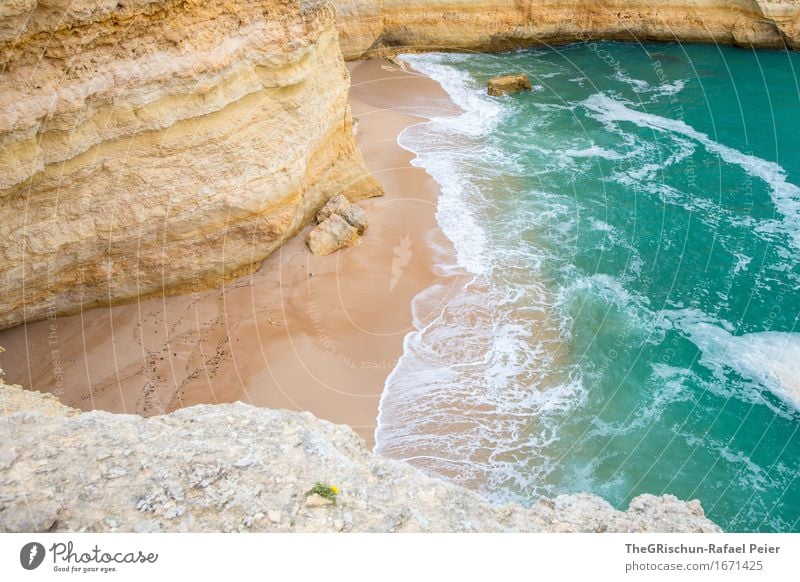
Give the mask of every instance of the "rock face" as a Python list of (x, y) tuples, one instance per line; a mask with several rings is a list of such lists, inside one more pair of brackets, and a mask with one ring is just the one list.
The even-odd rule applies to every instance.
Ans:
[(497, 77), (489, 80), (487, 86), (487, 91), (490, 96), (501, 96), (506, 94), (524, 91), (531, 91), (532, 85), (526, 74), (515, 74)]
[(330, 199), (317, 214), (318, 226), (309, 233), (307, 243), (313, 254), (325, 256), (345, 247), (351, 246), (359, 242), (359, 236), (366, 230), (368, 222), (366, 213), (360, 208), (349, 202), (345, 196), (339, 195)]
[[(351, 429), (319, 420), (308, 414), (257, 408), (242, 404), (194, 406), (165, 416), (148, 418), (99, 412), (80, 413), (59, 404), (54, 398), (0, 383), (0, 399), (5, 415), (0, 426), (0, 530), (10, 532), (59, 531), (353, 531), (366, 532), (475, 531), (622, 532), (656, 531), (709, 532), (720, 530), (704, 516), (698, 501), (682, 502), (671, 496), (642, 495), (632, 501), (628, 510), (620, 513), (598, 497), (583, 494), (544, 499), (527, 509), (517, 505), (493, 506), (471, 491), (428, 477), (405, 463), (373, 457)], [(316, 502), (305, 495), (318, 481), (339, 487), (336, 504)]]
[(122, 302), (161, 292), (188, 292), (238, 275), (257, 264), (303, 226), (330, 197), (345, 191), (352, 200), (380, 194), (380, 188), (366, 170), (354, 142), (347, 99), (349, 80), (339, 49), (332, 6), (324, 0), (231, 0), (226, 2), (169, 0), (15, 0), (0, 3), (0, 239), (0, 327), (111, 302)]
[(500, 0), (333, 0), (340, 30), (335, 31), (333, 6), (325, 0), (125, 0), (8, 0), (0, 3), (0, 237), (7, 242), (0, 252), (0, 328), (110, 302), (124, 302), (154, 294), (188, 292), (240, 275), (262, 260), (307, 222), (328, 198), (345, 190), (351, 201), (381, 193), (379, 186), (367, 173), (353, 139), (346, 100), (348, 77), (342, 63), (337, 36), (348, 59), (413, 50), (495, 50), (581, 39), (616, 39), (712, 41), (762, 47), (800, 46), (800, 3), (796, 0), (700, 0), (692, 2), (669, 0), (547, 0), (540, 2)]
[(434, 50), (499, 50), (588, 39), (629, 40), (701, 41), (761, 47), (800, 47), (800, 3), (795, 0), (698, 0), (692, 1), (656, 0), (550, 0), (521, 2), (516, 0), (333, 0), (336, 7), (342, 49), (347, 59), (395, 54), (399, 52)]

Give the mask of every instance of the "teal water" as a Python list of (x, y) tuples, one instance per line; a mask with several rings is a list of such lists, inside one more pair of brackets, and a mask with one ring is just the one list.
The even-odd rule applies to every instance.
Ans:
[[(434, 287), (415, 299), (415, 314), (427, 313), (436, 305), (434, 318), (418, 316), (417, 331), (406, 338), (404, 355), (386, 383), (376, 434), (378, 451), (475, 488), (494, 500), (530, 503), (540, 496), (589, 490), (622, 509), (641, 492), (700, 499), (707, 514), (727, 531), (800, 531), (800, 187), (800, 55), (709, 46), (592, 43), (495, 55), (436, 54), (406, 57), (415, 69), (438, 80), (465, 112), (454, 118), (438, 118), (406, 130), (399, 140), (442, 186), (437, 219), (457, 250), (457, 262), (443, 260), (442, 271), (468, 278), (467, 285)], [(484, 95), (488, 78), (512, 71), (525, 71), (536, 86), (534, 92), (499, 98)]]

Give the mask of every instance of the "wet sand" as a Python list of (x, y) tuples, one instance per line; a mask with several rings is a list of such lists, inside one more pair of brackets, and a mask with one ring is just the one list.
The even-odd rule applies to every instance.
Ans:
[(425, 119), (421, 116), (456, 111), (439, 84), (422, 75), (402, 71), (388, 62), (378, 60), (349, 63), (352, 78), (351, 103), (359, 143), (367, 165), (385, 188), (386, 196), (359, 203), (367, 212), (371, 223), (360, 245), (323, 258), (311, 255), (305, 244), (307, 228), (264, 262), (257, 272), (220, 288), (108, 308), (94, 309), (69, 317), (46, 320), (0, 332), (0, 344), (8, 350), (0, 358), (6, 381), (58, 395), (64, 403), (86, 410), (98, 409), (152, 416), (194, 404), (242, 401), (259, 406), (309, 411), (323, 419), (352, 426), (372, 447), (377, 409), (384, 382), (402, 352), (403, 337), (412, 330), (411, 303), (414, 296), (437, 281), (433, 268), (436, 248), (448, 250), (449, 244), (434, 221), (438, 186), (424, 170), (409, 165), (413, 155), (396, 144), (401, 130)]

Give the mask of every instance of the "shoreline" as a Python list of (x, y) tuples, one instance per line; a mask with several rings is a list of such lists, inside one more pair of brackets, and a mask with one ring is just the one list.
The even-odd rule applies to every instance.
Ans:
[(386, 195), (359, 203), (371, 220), (361, 244), (325, 257), (312, 256), (305, 243), (308, 226), (267, 259), (256, 272), (219, 288), (173, 297), (161, 297), (32, 323), (0, 332), (0, 344), (8, 350), (1, 358), (7, 381), (57, 395), (65, 404), (76, 408), (153, 416), (196, 404), (242, 401), (262, 407), (309, 411), (319, 418), (351, 426), (372, 448), (379, 404), (385, 381), (403, 352), (404, 337), (414, 329), (411, 312), (413, 299), (440, 279), (434, 272), (435, 254), (450, 245), (434, 218), (440, 188), (426, 171), (410, 164), (415, 155), (399, 146), (397, 138), (404, 129), (446, 111), (456, 113), (457, 109), (439, 83), (420, 73), (403, 71), (383, 59), (346, 63), (351, 75), (350, 104), (356, 127), (356, 140), (370, 172), (383, 184)]

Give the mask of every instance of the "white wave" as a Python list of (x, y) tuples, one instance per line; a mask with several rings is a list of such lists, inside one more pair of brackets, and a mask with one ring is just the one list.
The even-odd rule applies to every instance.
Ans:
[(582, 103), (586, 108), (594, 113), (593, 117), (604, 123), (613, 124), (623, 121), (632, 123), (638, 126), (684, 136), (704, 146), (707, 151), (717, 154), (728, 163), (737, 165), (750, 175), (762, 180), (770, 187), (772, 200), (776, 208), (784, 218), (782, 225), (782, 231), (790, 237), (794, 246), (800, 248), (800, 188), (788, 182), (785, 170), (778, 164), (742, 152), (714, 141), (709, 136), (694, 129), (683, 121), (670, 119), (629, 108), (625, 103), (613, 99), (602, 93), (596, 93)]
[(686, 84), (686, 80), (676, 80), (671, 83), (663, 83), (657, 87), (657, 92), (661, 95), (672, 95), (676, 94), (682, 90)]
[(604, 221), (600, 220), (596, 218), (591, 218), (590, 223), (593, 229), (597, 231), (606, 232), (611, 232), (615, 230), (614, 227)]
[(733, 271), (733, 276), (737, 275), (741, 272), (746, 270), (751, 262), (753, 257), (746, 256), (740, 252), (731, 252), (735, 257), (737, 262), (734, 266)]
[(436, 217), (440, 226), (447, 236), (453, 243), (456, 250), (458, 262), (462, 267), (471, 273), (476, 274), (486, 272), (489, 267), (489, 263), (485, 256), (487, 248), (487, 236), (471, 208), (464, 201), (464, 189), (469, 186), (461, 182), (461, 176), (456, 172), (450, 170), (446, 163), (434, 167), (434, 161), (421, 159), (417, 165), (425, 167), (441, 185), (441, 192), (438, 203)]
[(621, 309), (629, 310), (637, 315), (637, 319), (645, 315), (649, 301), (647, 297), (638, 293), (628, 291), (620, 280), (610, 275), (599, 273), (589, 276), (579, 277), (569, 286), (562, 291), (562, 297), (566, 297), (576, 292), (589, 290), (595, 295), (603, 299), (606, 303), (614, 305)]
[[(604, 274), (595, 274), (588, 279), (601, 293), (606, 299), (613, 302), (621, 307), (629, 306), (634, 300), (632, 295), (625, 288), (615, 277)], [(637, 301), (648, 301), (643, 296)]]
[(628, 85), (636, 92), (650, 92), (653, 88), (648, 82), (630, 77), (621, 71), (618, 71), (612, 76), (617, 80)]
[(652, 364), (650, 384), (640, 395), (641, 405), (634, 410), (625, 421), (617, 422), (607, 422), (595, 420), (593, 434), (597, 436), (616, 436), (628, 433), (654, 425), (669, 406), (677, 402), (693, 400), (694, 396), (691, 384), (698, 381), (694, 374), (690, 370), (662, 364)]
[[(463, 483), (478, 484), (487, 494), (508, 495), (509, 485), (526, 499), (535, 491), (543, 475), (552, 469), (542, 450), (557, 439), (558, 419), (583, 403), (585, 392), (580, 379), (552, 382), (554, 349), (542, 337), (548, 324), (546, 319), (521, 316), (519, 310), (537, 310), (542, 289), (533, 281), (524, 289), (494, 286), (481, 276), (462, 291), (449, 297), (438, 318), (405, 337), (403, 355), (387, 380), (380, 404), (375, 450), (380, 454), (409, 461), (429, 472)], [(425, 295), (427, 301), (438, 301), (445, 289)]]
[(457, 115), (434, 117), (427, 122), (409, 127), (398, 136), (398, 144), (417, 155), (411, 164), (424, 168), (441, 187), (437, 210), (437, 220), (445, 234), (454, 244), (458, 264), (469, 272), (475, 274), (485, 273), (491, 264), (487, 256), (487, 236), (477, 214), (482, 202), (482, 194), (471, 183), (468, 176), (469, 165), (484, 164), (483, 175), (490, 171), (512, 173), (517, 169), (514, 160), (484, 146), (480, 156), (475, 156), (473, 150), (481, 138), (491, 132), (508, 112), (503, 105), (488, 98), (482, 88), (477, 87), (469, 75), (448, 64), (460, 58), (449, 54), (429, 54), (425, 55), (402, 55), (402, 59), (415, 69), (437, 81), (463, 112)]
[(409, 64), (416, 70), (436, 80), (448, 94), (454, 103), (464, 111), (463, 115), (434, 118), (434, 122), (445, 126), (451, 131), (477, 136), (485, 135), (494, 129), (503, 116), (506, 110), (502, 104), (487, 97), (483, 88), (478, 87), (470, 75), (447, 64), (447, 60), (452, 60), (454, 56), (434, 53), (425, 55), (404, 54), (399, 57)]
[(697, 310), (662, 311), (661, 316), (681, 329), (701, 351), (700, 363), (724, 380), (727, 371), (734, 371), (740, 376), (756, 383), (771, 391), (791, 406), (800, 409), (800, 334), (788, 332), (755, 332), (737, 336), (733, 334), (730, 324), (725, 324)]
[(635, 93), (642, 94), (648, 94), (655, 98), (674, 95), (683, 90), (686, 84), (685, 80), (677, 80), (654, 85), (646, 81), (632, 78), (621, 71), (617, 71), (614, 76), (615, 79), (630, 86)]
[(611, 160), (620, 160), (629, 157), (629, 155), (622, 154), (599, 146), (593, 145), (592, 146), (578, 150), (574, 149), (567, 149), (563, 151), (563, 155), (574, 158), (592, 158), (596, 157)]
[(510, 229), (493, 232), (491, 245), (480, 214), (491, 205), (472, 177), (501, 180), (519, 171), (518, 162), (501, 150), (492, 150), (483, 138), (512, 110), (488, 98), (469, 76), (448, 65), (450, 55), (403, 56), (411, 66), (437, 80), (464, 112), (456, 116), (434, 119), (405, 130), (397, 141), (417, 155), (413, 163), (427, 170), (441, 186), (436, 219), (455, 248), (459, 266), (473, 277), (460, 287), (437, 286), (420, 293), (413, 301), (415, 330), (405, 336), (403, 354), (386, 381), (380, 403), (375, 437), (377, 453), (407, 460), (429, 472), (481, 488), (488, 494), (506, 494), (510, 487), (528, 499), (550, 467), (541, 449), (557, 439), (557, 418), (582, 403), (583, 385), (579, 379), (553, 375), (555, 350), (547, 344), (557, 338), (559, 321), (543, 316), (548, 304), (544, 288), (535, 275), (539, 259), (531, 249), (519, 247), (519, 231), (530, 226), (514, 222), (527, 215), (524, 209), (508, 219)]

